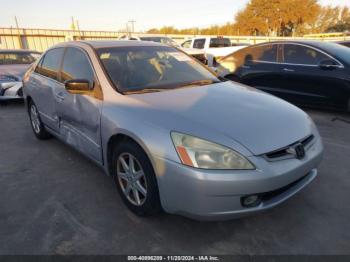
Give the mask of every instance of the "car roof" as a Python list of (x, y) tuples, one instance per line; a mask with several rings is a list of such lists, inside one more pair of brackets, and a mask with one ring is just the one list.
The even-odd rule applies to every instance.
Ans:
[(120, 47), (145, 46), (166, 46), (164, 45), (159, 43), (153, 42), (135, 41), (125, 40), (95, 40), (93, 41), (81, 41), (67, 42), (67, 45), (76, 45), (85, 44), (90, 46), (94, 48), (95, 49), (105, 48), (116, 47)]
[(336, 42), (321, 41), (313, 40), (289, 40), (285, 41), (275, 41), (260, 43), (256, 45), (273, 44), (302, 44), (321, 49), (323, 49), (327, 50), (327, 46), (329, 46), (329, 44), (339, 44)]

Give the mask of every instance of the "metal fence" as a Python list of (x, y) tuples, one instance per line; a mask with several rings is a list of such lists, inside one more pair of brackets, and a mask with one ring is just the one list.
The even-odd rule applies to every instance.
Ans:
[[(79, 40), (114, 40), (128, 33), (109, 31), (89, 31), (67, 30), (38, 29), (10, 28), (0, 28), (0, 49), (27, 49), (40, 51), (44, 51), (51, 46), (61, 42)], [(345, 36), (327, 37), (317, 37), (313, 36), (292, 38), (293, 37), (267, 37), (245, 36), (227, 36), (232, 42), (239, 43), (247, 43), (252, 44), (280, 40), (289, 40), (314, 39), (328, 41), (350, 40), (350, 36), (343, 35)], [(197, 36), (195, 35), (165, 35), (180, 43), (185, 40)], [(134, 33), (133, 35), (138, 36), (147, 35), (140, 33)]]

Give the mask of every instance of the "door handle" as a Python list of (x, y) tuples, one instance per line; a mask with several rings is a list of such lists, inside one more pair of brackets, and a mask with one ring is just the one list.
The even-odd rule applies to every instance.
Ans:
[(246, 69), (250, 69), (252, 67), (247, 65), (242, 65), (242, 68)]
[(295, 72), (295, 70), (294, 69), (284, 68), (283, 71), (288, 72)]

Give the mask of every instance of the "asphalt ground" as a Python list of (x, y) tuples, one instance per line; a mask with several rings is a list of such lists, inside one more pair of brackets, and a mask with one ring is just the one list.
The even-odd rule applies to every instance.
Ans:
[(97, 166), (73, 149), (57, 140), (40, 141), (34, 138), (23, 103), (12, 103), (5, 106), (0, 106), (0, 254), (186, 254), (247, 254), (251, 255), (266, 254), (350, 254), (350, 116), (332, 112), (313, 111), (307, 110), (317, 124), (325, 145), (324, 159), (319, 168), (319, 174), (315, 181), (301, 192), (280, 206), (263, 213), (241, 219), (222, 222), (198, 222), (179, 216), (164, 214), (148, 218), (140, 218), (129, 212), (122, 202), (111, 178), (105, 175)]

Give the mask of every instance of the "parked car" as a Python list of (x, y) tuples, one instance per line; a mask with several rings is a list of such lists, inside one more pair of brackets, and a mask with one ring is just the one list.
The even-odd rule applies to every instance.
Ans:
[(183, 47), (171, 38), (162, 36), (163, 37), (157, 36), (141, 36), (140, 39), (142, 41), (150, 41), (164, 44), (176, 47), (182, 50), (202, 63), (206, 65), (208, 64), (208, 60), (207, 59), (204, 51), (199, 49)]
[(202, 50), (204, 51), (208, 62), (207, 63), (209, 67), (213, 67), (215, 61), (228, 55), (245, 47), (245, 45), (240, 45), (232, 46), (231, 40), (229, 38), (221, 37), (197, 37), (192, 39), (184, 41), (181, 46), (184, 48), (192, 48)]
[(350, 47), (350, 40), (346, 41), (340, 41), (335, 43), (337, 43), (344, 46), (349, 47)]
[(226, 57), (216, 63), (218, 73), (226, 78), (252, 86), (275, 95), (298, 105), (331, 108), (346, 110), (350, 110), (350, 49), (334, 43), (311, 41), (289, 41), (285, 42), (276, 42), (259, 44), (245, 48)]
[(196, 59), (202, 63), (206, 65), (208, 64), (208, 60), (207, 59), (204, 51), (202, 50), (197, 49), (193, 48), (187, 48), (183, 47), (180, 45), (175, 41), (169, 37), (161, 36), (135, 36), (129, 35), (131, 36), (124, 36), (119, 39), (124, 40), (130, 40), (147, 41), (159, 43), (172, 46), (180, 49)]
[(121, 197), (127, 206), (138, 215), (152, 215), (162, 210), (199, 219), (228, 219), (272, 208), (295, 194), (307, 185), (316, 177), (323, 150), (322, 141), (315, 125), (306, 113), (294, 106), (275, 97), (245, 86), (229, 81), (222, 81), (202, 64), (175, 48), (151, 42), (129, 41), (80, 41), (59, 44), (47, 51), (40, 60), (28, 72), (24, 79), (24, 92), (32, 128), (37, 138), (45, 139), (53, 135), (80, 151), (103, 168), (107, 174), (113, 176)]
[(22, 90), (22, 78), (25, 72), (34, 61), (40, 56), (39, 52), (24, 50), (0, 50), (0, 100), (21, 99), (23, 95)]

